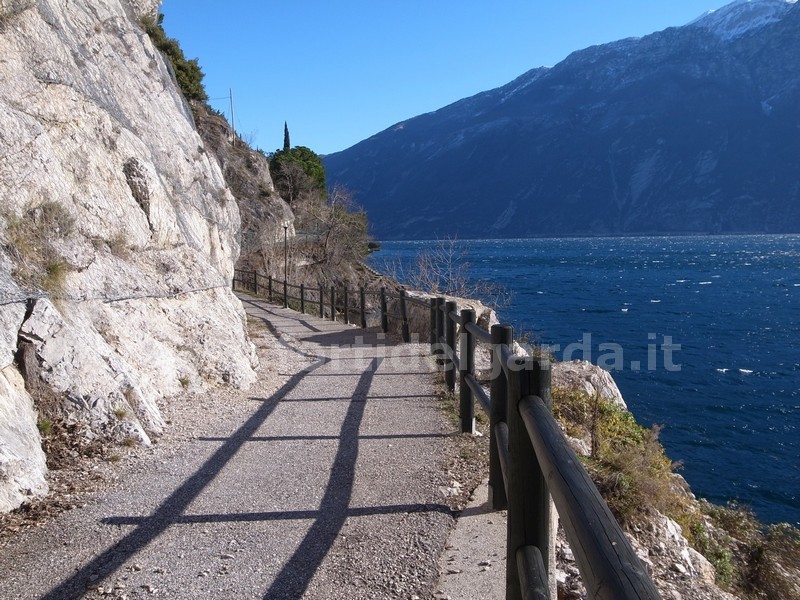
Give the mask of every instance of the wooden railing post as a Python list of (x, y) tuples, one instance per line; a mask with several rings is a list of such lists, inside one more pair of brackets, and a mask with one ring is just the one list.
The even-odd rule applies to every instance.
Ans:
[[(536, 490), (531, 504), (536, 512), (535, 546), (540, 550), (552, 597), (556, 595), (555, 562), (557, 515), (553, 513), (553, 502), (548, 488), (547, 481), (538, 459), (534, 459), (539, 469), (537, 476), (532, 478)], [(552, 412), (552, 365), (548, 359), (534, 359), (530, 382), (530, 386), (527, 390), (523, 389), (523, 395), (540, 397), (547, 408)]]
[(319, 313), (320, 319), (324, 319), (324, 289), (323, 285), (319, 285)]
[(436, 337), (437, 333), (437, 298), (430, 298), (430, 337), (431, 353), (435, 355), (438, 350), (438, 341)]
[(336, 293), (335, 286), (332, 285), (330, 291), (331, 313), (331, 320), (336, 322)]
[(268, 279), (268, 301), (272, 302), (273, 288), (273, 279), (271, 275), (270, 275)]
[(502, 510), (507, 508), (507, 501), (505, 485), (501, 467), (498, 447), (499, 441), (496, 434), (496, 427), (499, 422), (507, 422), (507, 379), (501, 364), (502, 358), (501, 346), (505, 345), (511, 347), (513, 343), (513, 330), (511, 326), (498, 324), (491, 327), (492, 345), (490, 395), (491, 402), (490, 419), (489, 470), (489, 504), (493, 510)]
[(388, 311), (387, 302), (386, 291), (385, 287), (381, 287), (380, 292), (380, 299), (381, 321), (381, 328), (384, 333), (388, 333)]
[(304, 284), (301, 283), (300, 288), (300, 311), (303, 315), (305, 312), (305, 291)]
[(444, 312), (445, 304), (445, 299), (442, 297), (436, 297), (436, 343), (439, 354), (443, 354), (443, 349), (442, 344), (444, 344), (445, 326), (445, 316)]
[(361, 328), (367, 328), (366, 313), (366, 292), (365, 287), (361, 286), (359, 292), (360, 290), (360, 312)]
[(456, 373), (456, 366), (452, 358), (455, 354), (456, 350), (456, 324), (451, 317), (449, 313), (457, 311), (457, 305), (455, 301), (448, 301), (445, 305), (444, 323), (445, 329), (445, 341), (446, 347), (445, 351), (449, 353), (449, 357), (445, 364), (445, 381), (447, 386), (450, 391), (454, 391), (455, 387)]
[(283, 306), (284, 308), (288, 308), (288, 283), (286, 279), (284, 279), (283, 282)]
[(437, 368), (442, 368), (444, 364), (443, 356), (442, 323), (443, 298), (439, 297), (431, 298), (431, 349)]
[(554, 566), (551, 561), (550, 525), (550, 501), (545, 480), (535, 454), (532, 443), (519, 411), (520, 400), (524, 397), (543, 393), (549, 397), (549, 362), (544, 369), (542, 364), (529, 357), (516, 357), (509, 366), (507, 418), (509, 441), (507, 539), (507, 599), (521, 600), (522, 594), (516, 555), (524, 546), (533, 546), (539, 549), (543, 561), (547, 579), (551, 580), (550, 569)]
[(467, 324), (475, 324), (476, 320), (475, 310), (464, 308), (461, 312), (461, 326), (459, 374), (459, 407), (462, 433), (475, 433), (475, 419), (473, 394), (467, 382), (467, 376), (474, 376), (474, 352), (475, 348), (474, 335), (467, 329)]
[(408, 343), (410, 340), (410, 335), (408, 317), (407, 313), (406, 290), (400, 290), (400, 301), (401, 323), (402, 338), (404, 342)]
[(346, 285), (343, 290), (343, 296), (344, 318), (344, 324), (350, 324), (349, 317), (349, 293)]
[(509, 442), (509, 454), (508, 471), (506, 475), (508, 484), (507, 495), (508, 510), (507, 516), (506, 585), (506, 600), (523, 600), (516, 557), (517, 550), (528, 544), (526, 539), (525, 490), (525, 483), (528, 477), (526, 467), (531, 468), (530, 461), (526, 461), (532, 454), (529, 441), (520, 418), (516, 415), (522, 386), (521, 379), (524, 372), (520, 370), (519, 361), (525, 361), (521, 358), (510, 365), (507, 383), (507, 404), (508, 410), (507, 419)]

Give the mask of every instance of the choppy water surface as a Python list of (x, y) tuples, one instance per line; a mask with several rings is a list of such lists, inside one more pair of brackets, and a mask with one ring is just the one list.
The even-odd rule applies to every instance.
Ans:
[[(714, 236), (658, 238), (592, 238), (462, 241), (472, 278), (496, 281), (512, 292), (510, 304), (500, 310), (500, 317), (534, 336), (538, 342), (554, 345), (556, 358), (584, 358), (614, 369), (613, 374), (627, 402), (641, 424), (664, 424), (661, 436), (672, 459), (684, 461), (683, 473), (697, 494), (719, 503), (734, 498), (751, 505), (764, 521), (800, 522), (800, 281), (800, 236)], [(377, 268), (394, 260), (410, 268), (415, 255), (436, 242), (388, 242), (370, 259)]]

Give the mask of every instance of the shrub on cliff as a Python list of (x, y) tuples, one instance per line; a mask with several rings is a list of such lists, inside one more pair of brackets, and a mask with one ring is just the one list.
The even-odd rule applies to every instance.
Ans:
[(205, 103), (208, 97), (202, 82), (204, 76), (197, 59), (187, 59), (177, 40), (168, 37), (162, 26), (164, 15), (159, 13), (157, 20), (146, 17), (142, 19), (141, 23), (144, 29), (151, 39), (155, 47), (159, 49), (169, 60), (173, 67), (178, 85), (187, 100), (194, 100)]
[(672, 472), (675, 466), (664, 453), (664, 449), (658, 439), (660, 429), (657, 425), (649, 429), (639, 425), (629, 411), (597, 395), (592, 396), (583, 391), (553, 388), (553, 413), (571, 436), (587, 440), (591, 449), (588, 459), (589, 470), (612, 511), (621, 522), (637, 521), (650, 507), (668, 515), (675, 514), (682, 506), (681, 496), (675, 492), (672, 480)]
[(324, 198), (326, 194), (326, 174), (321, 158), (309, 148), (303, 146), (299, 146), (294, 148), (279, 150), (270, 155), (270, 173), (274, 183), (280, 194), (293, 207), (302, 194), (315, 192)]
[(12, 273), (15, 280), (26, 287), (38, 289), (53, 293), (61, 291), (66, 276), (70, 269), (66, 261), (57, 248), (57, 243), (70, 237), (74, 229), (74, 219), (64, 207), (54, 201), (46, 200), (40, 204), (29, 208), (21, 214), (6, 213), (2, 215), (6, 223), (6, 251), (11, 257), (14, 265)]
[(733, 502), (724, 508), (702, 500), (696, 501), (672, 474), (675, 466), (664, 453), (664, 448), (658, 440), (659, 426), (648, 429), (637, 424), (629, 411), (598, 396), (574, 389), (553, 388), (553, 413), (570, 436), (588, 442), (586, 465), (598, 488), (614, 514), (623, 524), (640, 525), (654, 509), (676, 521), (690, 545), (706, 557), (714, 567), (717, 585), (747, 599), (800, 598), (800, 530), (787, 523), (765, 527), (748, 508)]
[(758, 521), (752, 509), (731, 501), (725, 508), (701, 500), (700, 505), (704, 519), (693, 527), (688, 538), (693, 547), (706, 556), (715, 567), (717, 584), (748, 599), (800, 599), (800, 530), (787, 523), (776, 524), (766, 527)]

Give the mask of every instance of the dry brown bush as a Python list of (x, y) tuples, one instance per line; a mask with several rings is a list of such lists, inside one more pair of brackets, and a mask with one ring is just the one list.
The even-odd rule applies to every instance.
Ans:
[(12, 274), (21, 285), (40, 289), (53, 293), (60, 291), (63, 287), (66, 276), (70, 269), (66, 261), (57, 251), (55, 241), (68, 239), (74, 231), (74, 219), (65, 208), (56, 202), (48, 200), (26, 210), (20, 215), (9, 213), (3, 215), (6, 222), (6, 240), (5, 247), (14, 262), (14, 269)]

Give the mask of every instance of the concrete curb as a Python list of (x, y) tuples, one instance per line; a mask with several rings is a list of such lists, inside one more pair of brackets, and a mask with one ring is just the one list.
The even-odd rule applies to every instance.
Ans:
[(474, 492), (468, 505), (461, 513), (439, 560), (439, 569), (440, 575), (434, 598), (458, 600), (501, 600), (505, 598), (507, 515), (506, 511), (493, 512), (488, 505), (488, 480), (485, 480)]

